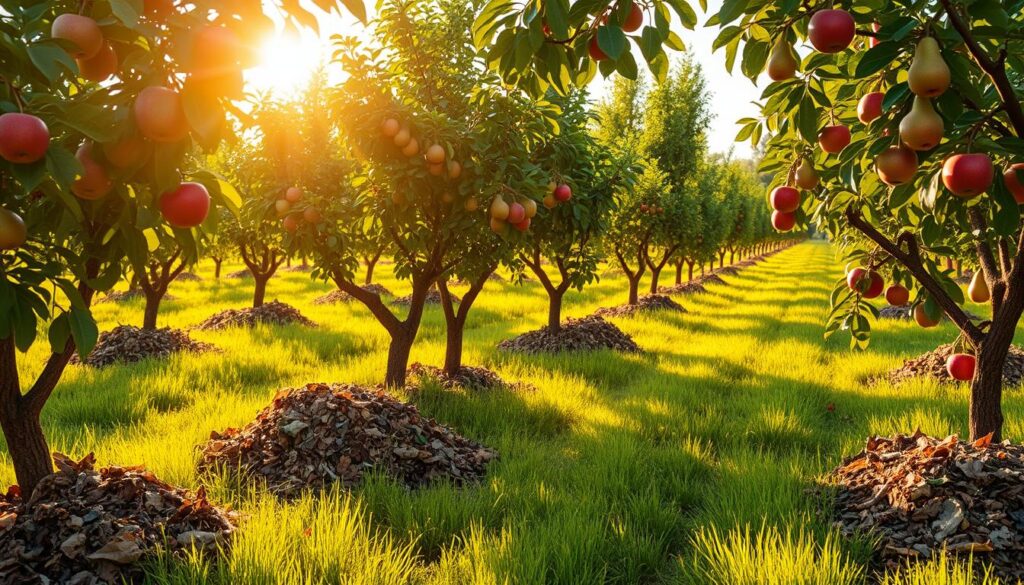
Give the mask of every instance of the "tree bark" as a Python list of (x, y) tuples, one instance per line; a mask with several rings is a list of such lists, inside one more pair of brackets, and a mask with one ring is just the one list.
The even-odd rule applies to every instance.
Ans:
[(368, 261), (366, 267), (366, 272), (364, 280), (364, 285), (369, 285), (373, 283), (374, 270), (377, 262), (376, 258), (371, 261)]
[(978, 352), (976, 374), (971, 386), (969, 413), (969, 428), (972, 441), (992, 433), (994, 443), (1002, 440), (1001, 434), (1003, 422), (1001, 403), (1003, 380), (1002, 372), (1008, 352), (1009, 343), (994, 343), (994, 339), (987, 339)]
[(162, 300), (165, 295), (165, 291), (155, 290), (146, 290), (145, 295), (146, 299), (144, 312), (143, 329), (151, 332), (157, 328), (157, 324), (159, 308)]
[(676, 271), (675, 274), (675, 285), (682, 285), (682, 280), (683, 268), (684, 262), (681, 260), (675, 264)]
[(29, 501), (33, 491), (41, 480), (52, 473), (52, 459), (44, 432), (41, 426), (38, 412), (29, 412), (19, 403), (12, 409), (5, 409), (0, 421), (18, 484), (22, 490), (23, 501)]
[(629, 294), (628, 305), (637, 305), (639, 297), (639, 287), (641, 278), (639, 274), (635, 277), (629, 277)]
[(215, 266), (215, 279), (219, 280), (221, 276), (222, 263), (224, 261), (221, 259), (214, 258)]
[(650, 288), (650, 294), (657, 294), (659, 282), (660, 274), (662, 267), (651, 268), (652, 278)]
[(254, 289), (253, 306), (254, 308), (258, 308), (264, 305), (267, 287), (270, 276), (260, 274), (258, 275), (254, 273), (254, 277), (255, 285)]
[(688, 282), (692, 282), (694, 278), (694, 262), (690, 261), (689, 263), (688, 261)]
[(549, 304), (547, 328), (553, 332), (558, 332), (561, 328), (561, 314), (564, 295), (564, 291), (554, 290), (549, 292)]
[(391, 340), (389, 345), (388, 356), (385, 378), (385, 386), (389, 388), (403, 388), (406, 381), (408, 365), (412, 347), (416, 337), (416, 331), (405, 325), (403, 325), (391, 332)]
[(735, 260), (735, 250), (730, 250), (729, 254), (730, 264), (734, 264)]
[(470, 310), (489, 278), (497, 268), (496, 264), (486, 270), (475, 279), (457, 307), (452, 301), (451, 295), (444, 278), (438, 279), (437, 286), (442, 299), (442, 304), (446, 321), (446, 351), (443, 369), (446, 375), (453, 377), (459, 374), (463, 366), (464, 331)]

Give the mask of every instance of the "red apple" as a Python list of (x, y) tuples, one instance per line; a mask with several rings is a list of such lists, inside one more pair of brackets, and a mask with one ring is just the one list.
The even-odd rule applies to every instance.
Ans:
[(19, 164), (30, 164), (38, 161), (45, 157), (50, 141), (50, 133), (45, 123), (40, 119), (31, 115), (19, 113), (7, 113), (0, 116), (0, 157), (12, 163)]
[(303, 192), (301, 188), (295, 187), (291, 187), (286, 190), (285, 196), (285, 200), (292, 204), (297, 203), (302, 200), (303, 196)]
[(400, 123), (395, 118), (389, 118), (384, 120), (381, 126), (381, 132), (384, 137), (389, 138), (393, 138), (397, 135), (401, 128)]
[(608, 59), (609, 57), (600, 47), (597, 40), (597, 35), (595, 34), (591, 39), (588, 46), (588, 51), (591, 58), (596, 61), (602, 61)]
[(206, 188), (202, 184), (186, 182), (174, 190), (164, 193), (159, 200), (160, 209), (165, 220), (175, 228), (188, 229), (201, 225), (207, 217), (211, 206), (211, 198)]
[(628, 33), (637, 31), (642, 26), (644, 19), (644, 15), (642, 10), (639, 5), (634, 2), (631, 6), (631, 10), (623, 26), (623, 30)]
[(51, 27), (51, 38), (68, 41), (74, 48), (70, 54), (77, 59), (90, 59), (96, 56), (102, 48), (104, 43), (103, 33), (96, 21), (87, 16), (71, 13), (67, 13), (56, 16)]
[(84, 79), (98, 83), (105, 81), (116, 74), (118, 69), (118, 57), (112, 46), (108, 43), (104, 43), (100, 51), (93, 57), (89, 59), (81, 59), (77, 60), (80, 76)]
[(952, 155), (944, 162), (942, 175), (943, 183), (950, 192), (959, 197), (970, 198), (977, 196), (986, 191), (992, 184), (994, 177), (994, 171), (992, 162), (989, 155), (978, 153)]
[(815, 49), (824, 53), (837, 53), (847, 48), (854, 39), (856, 32), (856, 24), (849, 12), (839, 9), (818, 10), (811, 18), (808, 27), (808, 37)]
[(134, 135), (130, 135), (120, 139), (116, 142), (104, 145), (103, 152), (108, 162), (113, 166), (119, 169), (125, 169), (133, 167), (141, 161), (145, 154), (145, 142), (140, 138)]
[(96, 200), (105, 196), (111, 189), (113, 185), (106, 169), (94, 160), (92, 153), (92, 144), (87, 142), (82, 144), (75, 156), (83, 167), (82, 175), (78, 177), (72, 185), (71, 190), (74, 195), (84, 200)]
[(135, 118), (138, 128), (145, 137), (155, 142), (168, 143), (177, 142), (184, 139), (189, 134), (189, 127), (180, 95), (175, 91), (166, 87), (152, 86), (144, 89), (137, 96), (134, 107)]
[(1014, 197), (1018, 204), (1024, 204), (1024, 185), (1019, 179), (1017, 173), (1019, 170), (1024, 175), (1024, 163), (1014, 163), (1004, 171), (1004, 182), (1006, 187)]
[(975, 356), (968, 354), (958, 354), (951, 354), (947, 360), (946, 367), (947, 371), (952, 378), (959, 381), (969, 381), (973, 380), (976, 369), (976, 360)]
[(796, 218), (795, 213), (787, 213), (775, 210), (772, 214), (772, 224), (775, 229), (781, 232), (787, 232), (793, 229), (796, 224)]
[(880, 179), (888, 185), (894, 186), (909, 182), (914, 176), (918, 169), (918, 158), (915, 151), (905, 146), (901, 145), (891, 147), (879, 154), (875, 160), (876, 171)]
[(863, 96), (858, 104), (858, 118), (862, 123), (867, 124), (880, 117), (883, 113), (882, 108), (884, 97), (884, 93), (880, 92), (871, 92)]
[(898, 307), (905, 307), (909, 302), (910, 292), (903, 286), (898, 284), (894, 284), (886, 289), (885, 296), (886, 300), (891, 306)]
[(852, 269), (847, 276), (847, 284), (850, 289), (861, 294), (863, 298), (870, 299), (876, 298), (882, 294), (884, 287), (884, 281), (879, 273), (860, 267)]
[(0, 250), (14, 250), (19, 248), (24, 245), (27, 239), (27, 228), (21, 217), (17, 214), (0, 206)]
[(920, 303), (914, 307), (914, 320), (923, 328), (932, 328), (937, 326), (941, 320), (941, 316), (936, 319), (931, 318), (925, 310), (924, 307), (924, 303)]
[(448, 165), (448, 175), (450, 179), (457, 179), (461, 176), (463, 168), (459, 162), (455, 161), (450, 161)]
[(506, 219), (507, 222), (514, 225), (519, 223), (526, 219), (526, 211), (524, 206), (517, 202), (514, 202), (509, 205), (509, 213)]
[(283, 220), (282, 223), (283, 228), (290, 233), (294, 233), (298, 230), (299, 224), (299, 216), (295, 214), (286, 216)]
[(570, 200), (572, 196), (572, 191), (568, 184), (559, 184), (554, 190), (553, 194), (556, 201), (561, 202), (565, 202)]
[(446, 155), (444, 147), (438, 144), (433, 144), (426, 150), (425, 157), (428, 163), (439, 165), (445, 161)]
[(315, 225), (322, 221), (322, 216), (320, 212), (315, 208), (311, 207), (307, 207), (303, 212), (303, 218), (307, 223)]
[(787, 186), (779, 186), (773, 190), (770, 197), (772, 208), (777, 211), (785, 213), (793, 213), (800, 207), (800, 193), (797, 189)]
[(822, 129), (819, 135), (819, 144), (824, 151), (831, 154), (839, 154), (851, 141), (851, 133), (848, 127), (844, 125), (838, 124), (827, 126)]
[(512, 224), (514, 228), (521, 232), (524, 232), (528, 230), (532, 222), (531, 218), (527, 217), (520, 222)]

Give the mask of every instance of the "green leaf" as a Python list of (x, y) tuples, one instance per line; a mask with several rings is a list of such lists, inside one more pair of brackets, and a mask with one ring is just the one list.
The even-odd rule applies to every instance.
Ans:
[(67, 313), (62, 313), (51, 322), (48, 333), (48, 338), (51, 348), (51, 352), (55, 354), (63, 352), (67, 343), (71, 336), (70, 324), (68, 318)]
[(620, 27), (613, 25), (598, 27), (597, 34), (597, 41), (600, 49), (613, 60), (618, 60), (626, 50), (628, 41), (623, 31)]
[(749, 0), (725, 0), (717, 14), (720, 24), (728, 24), (743, 14), (748, 4)]
[(818, 111), (817, 107), (811, 98), (806, 94), (800, 102), (797, 114), (797, 125), (801, 135), (806, 142), (813, 144), (817, 141), (818, 129)]
[(77, 72), (77, 66), (65, 50), (51, 42), (41, 42), (28, 45), (26, 49), (30, 59), (39, 71), (52, 83), (60, 77), (62, 69)]
[(858, 63), (855, 72), (855, 77), (860, 78), (864, 78), (874, 74), (893, 63), (896, 58), (902, 51), (902, 47), (897, 42), (882, 42), (866, 51)]
[(341, 0), (347, 9), (358, 19), (363, 23), (367, 23), (367, 15), (365, 5), (363, 0)]
[(92, 351), (96, 344), (99, 334), (97, 325), (90, 311), (72, 307), (68, 314), (71, 333), (80, 357), (84, 358)]
[(140, 8), (142, 8), (142, 2), (135, 0), (109, 0), (111, 12), (122, 23), (129, 28), (133, 27), (137, 24), (140, 14)]

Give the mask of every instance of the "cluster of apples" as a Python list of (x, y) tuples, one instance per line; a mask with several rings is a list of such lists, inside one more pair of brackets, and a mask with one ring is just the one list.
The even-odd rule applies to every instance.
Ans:
[[(792, 230), (796, 224), (796, 210), (801, 206), (801, 194), (799, 190), (789, 185), (776, 187), (772, 192), (770, 198), (773, 211), (771, 220), (774, 228), (782, 233)], [(810, 190), (816, 188), (820, 179), (816, 171), (808, 158), (802, 158), (800, 163), (791, 175), (799, 189)]]
[(304, 193), (301, 188), (292, 186), (284, 192), (283, 196), (275, 201), (275, 210), (282, 223), (283, 228), (290, 233), (294, 234), (299, 228), (303, 221), (311, 225), (316, 225), (322, 221), (322, 215), (316, 207), (308, 204), (301, 212), (295, 211), (295, 206), (303, 201)]
[(527, 231), (531, 224), (532, 218), (536, 216), (538, 208), (535, 201), (525, 197), (522, 203), (515, 201), (508, 204), (500, 194), (495, 196), (489, 209), (490, 217), (490, 226), (493, 232), (503, 234), (509, 225), (521, 232)]
[[(634, 1), (630, 8), (630, 12), (622, 26), (622, 30), (627, 33), (631, 33), (637, 31), (643, 25), (644, 19), (643, 9)], [(595, 32), (588, 44), (588, 52), (591, 58), (595, 61), (603, 61), (610, 58), (600, 47), (597, 38), (597, 28)], [(607, 13), (603, 18), (602, 23), (607, 25), (608, 19)], [(545, 35), (550, 35), (550, 30), (545, 24)]]
[(649, 205), (645, 203), (640, 205), (639, 210), (644, 214), (653, 216), (658, 215), (663, 215), (665, 211), (665, 208), (655, 205)]
[[(862, 267), (855, 267), (847, 271), (847, 286), (853, 291), (859, 293), (863, 299), (875, 299), (884, 294), (886, 300), (892, 307), (906, 307), (910, 302), (910, 291), (901, 284), (893, 284), (886, 289), (883, 277), (877, 271)], [(939, 322), (928, 315), (922, 302), (914, 307), (914, 320), (921, 326), (927, 328), (938, 326)]]
[(568, 202), (572, 197), (572, 189), (568, 184), (562, 183), (550, 182), (547, 187), (547, 191), (543, 201), (543, 203), (547, 209), (554, 209), (560, 203)]
[[(380, 130), (383, 137), (390, 139), (403, 155), (411, 158), (420, 154), (420, 142), (412, 134), (409, 128), (402, 125), (396, 118), (387, 118), (381, 123)], [(463, 169), (461, 163), (455, 160), (447, 161), (447, 153), (445, 147), (439, 144), (433, 144), (428, 147), (423, 155), (426, 162), (428, 170), (431, 175), (440, 177), (444, 175), (453, 180), (460, 178)]]

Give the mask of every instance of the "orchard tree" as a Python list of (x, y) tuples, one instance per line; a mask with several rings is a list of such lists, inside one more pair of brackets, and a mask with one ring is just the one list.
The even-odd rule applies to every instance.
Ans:
[(652, 162), (644, 159), (635, 185), (623, 195), (612, 217), (606, 239), (619, 266), (627, 278), (629, 288), (628, 295), (628, 304), (635, 305), (639, 302), (639, 286), (651, 260), (652, 251), (662, 250), (664, 263), (674, 254), (676, 249), (675, 226), (674, 218), (667, 214), (667, 209), (674, 208), (668, 175)]
[[(49, 449), (40, 424), (40, 414), (75, 351), (87, 356), (99, 334), (89, 308), (95, 291), (113, 287), (123, 270), (123, 258), (131, 257), (136, 266), (149, 255), (143, 231), (155, 225), (170, 226), (178, 242), (190, 248), (212, 202), (224, 203), (218, 183), (198, 174), (182, 177), (183, 160), (194, 144), (215, 148), (225, 128), (225, 110), (241, 90), (241, 69), (252, 60), (247, 47), (271, 25), (256, 0), (230, 4), (201, 0), (178, 4), (100, 0), (80, 3), (0, 0), (0, 165), (0, 424), (22, 493), (28, 495), (52, 469)], [(48, 325), (47, 336), (52, 352), (24, 392), (17, 351), (27, 352), (35, 342), (40, 321)], [(295, 5), (287, 10), (292, 17), (311, 17)]]
[(639, 74), (638, 61), (645, 62), (656, 79), (664, 81), (669, 71), (669, 59), (665, 49), (684, 50), (683, 41), (671, 29), (675, 21), (692, 30), (698, 22), (695, 12), (685, 0), (550, 0), (542, 2), (516, 2), (512, 0), (489, 0), (480, 11), (473, 26), (473, 40), (487, 64), (499, 71), (507, 82), (518, 84), (537, 96), (542, 96), (550, 87), (565, 95), (573, 85), (584, 86), (600, 72), (605, 78), (616, 72), (626, 78), (636, 80)]
[[(525, 237), (547, 180), (528, 155), (552, 128), (553, 108), (501, 83), (478, 59), (471, 40), (472, 6), (453, 0), (395, 0), (382, 3), (372, 30), (381, 48), (361, 48), (354, 39), (338, 39), (337, 58), (350, 77), (336, 90), (333, 111), (361, 164), (353, 186), (361, 191), (349, 205), (359, 214), (331, 213), (338, 220), (319, 232), (317, 256), (323, 272), (342, 290), (366, 305), (391, 337), (385, 381), (388, 386), (404, 386), (410, 352), (418, 332), (429, 290), (441, 279), (478, 253), (472, 247), (473, 231), (489, 228), (512, 240)], [(381, 234), (389, 239), (397, 277), (412, 281), (411, 304), (403, 319), (379, 298), (354, 283), (359, 251)]]
[(602, 237), (608, 228), (611, 213), (616, 205), (617, 193), (633, 181), (633, 170), (627, 161), (615, 159), (610, 150), (594, 139), (588, 128), (593, 117), (589, 110), (586, 93), (576, 89), (564, 98), (549, 97), (559, 105), (561, 113), (558, 119), (559, 133), (549, 137), (544, 146), (533, 155), (535, 161), (549, 173), (551, 178), (543, 203), (544, 207), (535, 219), (531, 230), (533, 237), (528, 238), (519, 259), (532, 271), (544, 288), (549, 298), (547, 328), (552, 331), (560, 330), (563, 299), (568, 290), (580, 290), (597, 279), (599, 266), (605, 254)]
[[(230, 230), (224, 229), (217, 229), (205, 235), (202, 245), (201, 254), (214, 262), (214, 279), (220, 280), (224, 261), (231, 259), (237, 254), (237, 247), (231, 235)], [(218, 225), (225, 224), (236, 221), (235, 214), (225, 208), (220, 208), (217, 212), (217, 219)]]
[(195, 259), (186, 255), (180, 246), (170, 238), (165, 239), (161, 238), (158, 242), (158, 246), (150, 253), (145, 265), (134, 268), (134, 277), (145, 298), (143, 329), (151, 331), (157, 329), (157, 323), (160, 304), (166, 296), (169, 286)]
[[(775, 63), (777, 80), (764, 91), (761, 120), (747, 120), (741, 133), (756, 141), (762, 134), (771, 136), (762, 169), (776, 173), (774, 198), (776, 226), (814, 221), (855, 254), (862, 264), (833, 295), (833, 315), (827, 330), (850, 329), (856, 347), (868, 344), (871, 314), (876, 312), (864, 299), (876, 296), (885, 276), (904, 285), (913, 281), (919, 288), (914, 304), (921, 323), (931, 326), (943, 313), (957, 326), (978, 362), (972, 377), (969, 424), (971, 437), (1001, 436), (1003, 421), (1001, 406), (1003, 365), (1024, 307), (1024, 250), (1019, 205), (1024, 199), (1020, 169), (1024, 120), (1020, 89), (1024, 66), (1023, 2), (964, 2), (957, 0), (926, 0), (910, 5), (853, 0), (845, 2), (766, 3), (742, 1), (726, 2), (714, 20), (723, 27), (717, 43), (733, 56), (742, 48), (741, 70), (751, 77)], [(965, 297), (941, 259), (955, 256), (965, 243), (971, 245), (991, 296), (992, 319), (973, 320), (961, 307)], [(806, 39), (815, 50), (800, 62), (781, 67), (774, 46), (788, 47)], [(806, 184), (804, 196), (784, 190)]]

